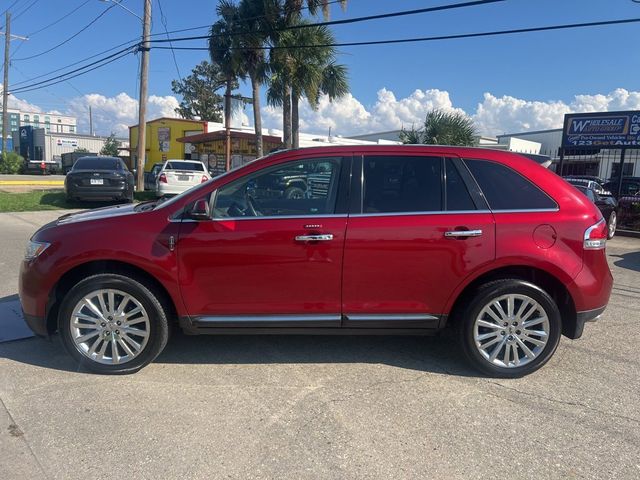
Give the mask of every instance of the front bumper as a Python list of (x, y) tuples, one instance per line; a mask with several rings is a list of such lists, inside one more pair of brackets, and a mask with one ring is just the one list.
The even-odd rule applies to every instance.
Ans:
[(35, 316), (23, 313), (24, 320), (29, 328), (37, 335), (43, 337), (49, 336), (49, 334), (46, 321), (44, 317)]

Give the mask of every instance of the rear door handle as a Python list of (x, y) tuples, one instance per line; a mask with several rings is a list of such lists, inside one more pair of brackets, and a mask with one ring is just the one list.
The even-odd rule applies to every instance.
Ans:
[(477, 230), (462, 230), (448, 231), (443, 234), (447, 238), (451, 238), (478, 237), (482, 235), (483, 231), (479, 229)]
[(300, 235), (295, 237), (295, 240), (299, 242), (308, 242), (325, 241), (329, 241), (333, 240), (333, 234), (313, 234), (311, 235)]

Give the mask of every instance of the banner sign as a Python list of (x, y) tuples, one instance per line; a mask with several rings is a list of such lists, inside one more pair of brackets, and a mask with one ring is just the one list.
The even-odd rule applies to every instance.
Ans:
[(157, 129), (157, 132), (160, 152), (170, 152), (170, 127), (161, 127)]
[(640, 111), (628, 111), (626, 112), (612, 112), (569, 114), (565, 114), (562, 142), (562, 146), (566, 148), (588, 147), (593, 148), (640, 148)]
[(56, 145), (61, 147), (65, 147), (74, 148), (78, 146), (78, 139), (70, 138), (56, 138)]

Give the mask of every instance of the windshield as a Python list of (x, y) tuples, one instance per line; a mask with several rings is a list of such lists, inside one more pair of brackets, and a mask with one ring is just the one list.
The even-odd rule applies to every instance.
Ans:
[(201, 162), (172, 161), (168, 161), (165, 167), (165, 170), (183, 170), (200, 171), (200, 172), (204, 171), (204, 166)]
[(120, 160), (115, 158), (110, 158), (90, 157), (88, 158), (81, 158), (77, 160), (73, 167), (73, 170), (118, 170)]

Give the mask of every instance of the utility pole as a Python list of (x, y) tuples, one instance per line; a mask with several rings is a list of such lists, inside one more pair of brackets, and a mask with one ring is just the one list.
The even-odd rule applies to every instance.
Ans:
[(12, 38), (15, 38), (23, 40), (28, 40), (28, 38), (16, 35), (11, 35), (10, 29), (11, 13), (7, 10), (5, 15), (6, 17), (6, 22), (5, 31), (0, 33), (5, 35), (4, 69), (3, 86), (2, 119), (2, 151), (3, 155), (6, 154), (7, 138), (9, 127), (8, 100), (9, 92), (8, 86), (9, 84), (10, 47), (10, 42)]
[(93, 136), (93, 128), (92, 111), (92, 107), (90, 106), (88, 107), (89, 111), (89, 115), (90, 131), (90, 135)]
[(144, 0), (143, 30), (142, 39), (142, 43), (140, 48), (141, 54), (141, 73), (140, 82), (139, 105), (138, 137), (137, 152), (137, 191), (144, 191), (144, 174), (146, 155), (146, 110), (148, 83), (149, 51), (150, 49), (149, 42), (151, 18), (151, 6), (152, 0)]

